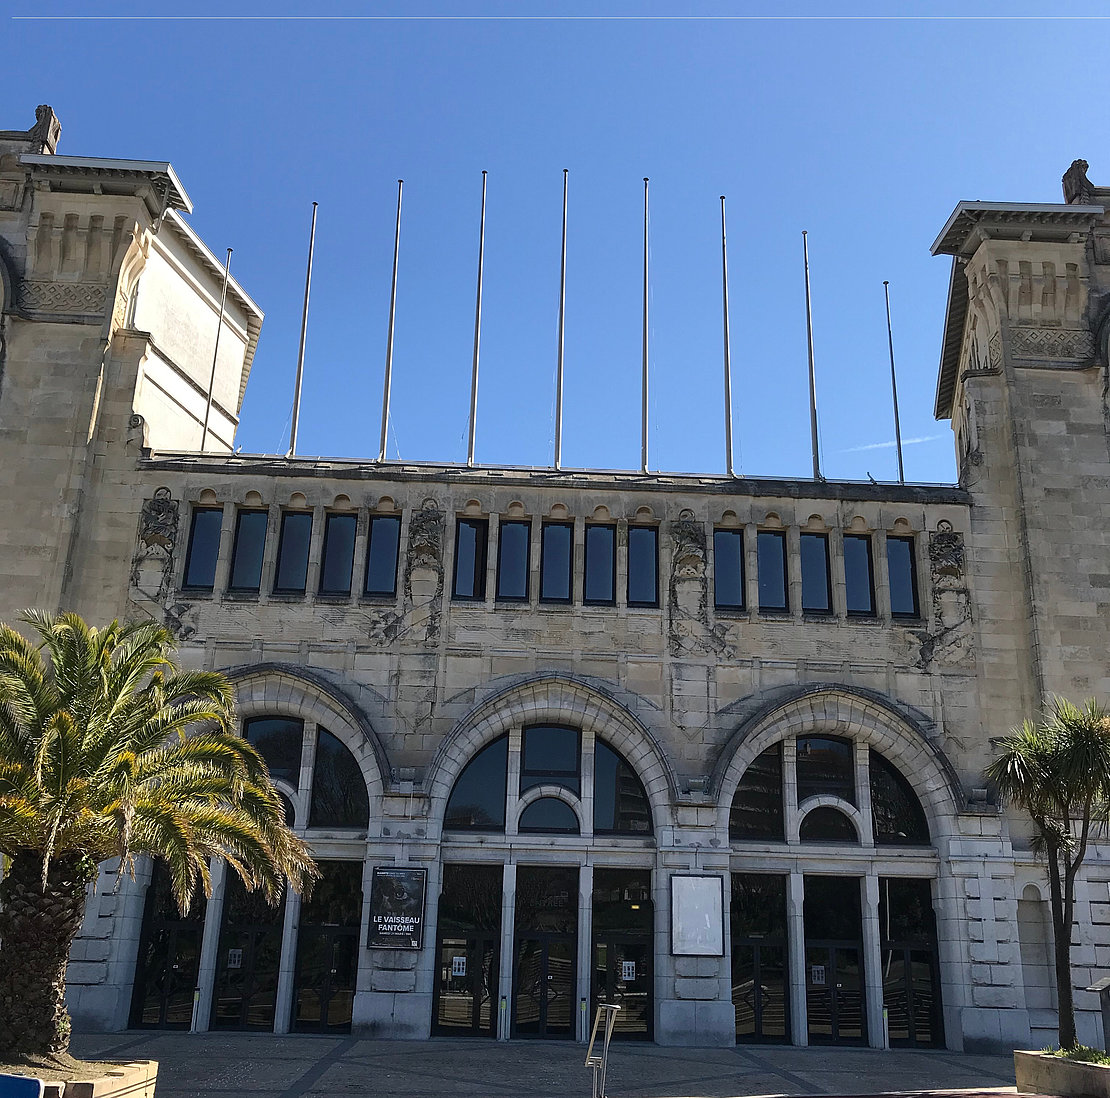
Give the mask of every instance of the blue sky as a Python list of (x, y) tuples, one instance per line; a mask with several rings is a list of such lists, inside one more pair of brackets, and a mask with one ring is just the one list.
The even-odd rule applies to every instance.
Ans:
[[(413, 460), (465, 460), (481, 175), (489, 177), (477, 461), (544, 466), (552, 461), (562, 168), (571, 171), (563, 465), (588, 468), (639, 467), (642, 177), (651, 177), (651, 466), (657, 470), (724, 472), (719, 198), (728, 199), (734, 426), (738, 470), (749, 475), (810, 475), (801, 230), (809, 232), (823, 470), (828, 477), (896, 477), (882, 280), (890, 280), (908, 480), (951, 482), (955, 476), (948, 426), (931, 418), (949, 261), (927, 250), (958, 200), (1061, 201), (1059, 179), (1074, 157), (1088, 158), (1095, 185), (1110, 182), (1104, 65), (1105, 9), (1090, 3), (618, 3), (286, 3), (179, 4), (178, 15), (272, 15), (271, 19), (5, 19), (0, 128), (30, 126), (36, 102), (50, 102), (62, 119), (62, 153), (171, 160), (196, 206), (190, 221), (217, 254), (234, 247), (233, 272), (267, 313), (238, 435), (245, 452), (281, 452), (287, 444), (311, 201), (320, 202), (299, 453), (363, 458), (377, 454), (397, 179), (405, 185), (389, 456)], [(13, 16), (150, 15), (149, 3), (8, 1)]]

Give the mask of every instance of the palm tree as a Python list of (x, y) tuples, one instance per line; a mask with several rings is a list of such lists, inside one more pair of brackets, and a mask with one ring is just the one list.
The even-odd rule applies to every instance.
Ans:
[(134, 855), (150, 855), (167, 863), (176, 901), (184, 913), (198, 884), (210, 891), (209, 858), (223, 858), (251, 889), (259, 888), (271, 903), (279, 902), (286, 880), (300, 892), (318, 875), (307, 846), (286, 827), (282, 804), (259, 754), (234, 732), (233, 690), (225, 676), (216, 672), (182, 671), (173, 663), (174, 643), (166, 629), (154, 623), (112, 623), (104, 629), (91, 628), (77, 615), (29, 611), (20, 619), (38, 633), (38, 644), (0, 623), (0, 851), (9, 861), (0, 888), (0, 1058), (66, 1057), (70, 1027), (64, 999), (66, 963), (83, 916), (88, 888), (104, 859), (119, 859), (119, 874), (133, 871)]
[(1009, 800), (1025, 811), (1035, 826), (1034, 850), (1047, 861), (1059, 1011), (1059, 1041), (1062, 1048), (1075, 1047), (1076, 1039), (1071, 962), (1071, 947), (1076, 877), (1087, 853), (1092, 827), (1106, 820), (1110, 803), (1110, 714), (1092, 698), (1081, 708), (1062, 698), (1053, 698), (1051, 711), (1039, 724), (1028, 720), (997, 744), (999, 754), (984, 772), (988, 780), (995, 783), (1003, 800)]

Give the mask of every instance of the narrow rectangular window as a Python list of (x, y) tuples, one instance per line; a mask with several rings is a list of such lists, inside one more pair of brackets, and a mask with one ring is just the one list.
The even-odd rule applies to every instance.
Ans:
[(505, 600), (524, 601), (528, 600), (529, 588), (530, 521), (500, 522), (499, 531), (496, 598)]
[(656, 527), (640, 526), (630, 526), (628, 530), (628, 605), (633, 606), (655, 607), (659, 603), (658, 580), (658, 531)]
[(759, 531), (757, 537), (759, 606), (761, 612), (785, 612), (789, 609), (787, 583), (786, 552), (786, 540), (785, 533), (770, 531)]
[(886, 540), (891, 609), (892, 616), (911, 617), (919, 617), (918, 595), (914, 555), (914, 537), (900, 537), (888, 536)]
[(364, 594), (368, 596), (380, 596), (391, 597), (395, 595), (399, 552), (400, 516), (374, 516), (370, 518), (369, 529)]
[(869, 616), (874, 614), (874, 581), (871, 537), (867, 535), (846, 535), (844, 537), (844, 558), (847, 612), (851, 615)]
[(802, 582), (802, 606), (804, 612), (827, 613), (831, 610), (828, 541), (827, 535), (802, 533), (800, 537), (800, 547)]
[(585, 529), (585, 563), (584, 602), (596, 604), (613, 604), (615, 600), (615, 527), (608, 525), (587, 525)]
[(357, 515), (333, 513), (326, 516), (322, 551), (319, 593), (326, 595), (350, 595), (351, 589), (355, 538), (357, 525)]
[(240, 592), (258, 592), (260, 585), (268, 519), (268, 513), (263, 510), (241, 510), (238, 512), (229, 586), (229, 590)]
[(572, 553), (573, 543), (573, 523), (546, 523), (542, 525), (541, 546), (541, 580), (540, 595), (541, 601), (566, 603), (571, 601)]
[(222, 508), (204, 508), (198, 507), (193, 509), (191, 530), (186, 558), (183, 586), (195, 590), (212, 590), (214, 586), (223, 515)]
[(485, 598), (485, 586), (487, 555), (488, 522), (483, 519), (459, 519), (457, 523), (453, 591), (453, 598), (460, 599), (480, 600)]
[(745, 605), (745, 585), (743, 531), (718, 529), (714, 531), (714, 595), (715, 607), (723, 609), (743, 609)]
[(280, 530), (277, 559), (274, 582), (274, 592), (280, 594), (304, 594), (306, 587), (308, 560), (312, 526), (312, 514), (308, 512), (283, 512)]

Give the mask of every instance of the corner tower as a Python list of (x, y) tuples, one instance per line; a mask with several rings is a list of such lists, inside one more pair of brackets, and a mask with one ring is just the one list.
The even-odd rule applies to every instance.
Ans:
[(1110, 330), (1110, 188), (1094, 188), (1086, 178), (1086, 162), (1076, 160), (1064, 178), (1063, 204), (959, 203), (932, 248), (953, 258), (935, 409), (936, 418), (952, 420), (961, 483), (972, 496), (970, 561), (978, 619), (980, 700), (985, 735), (998, 735), (1041, 710), (1052, 693), (1074, 698), (1110, 694), (1110, 408), (1108, 404), (1108, 334)]

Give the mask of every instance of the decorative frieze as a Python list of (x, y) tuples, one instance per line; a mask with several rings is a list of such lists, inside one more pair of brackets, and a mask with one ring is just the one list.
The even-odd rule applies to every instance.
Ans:
[(107, 290), (103, 284), (89, 283), (64, 283), (48, 281), (25, 281), (20, 286), (20, 304), (24, 312), (63, 314), (76, 314), (97, 316), (104, 315), (107, 303)]

